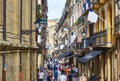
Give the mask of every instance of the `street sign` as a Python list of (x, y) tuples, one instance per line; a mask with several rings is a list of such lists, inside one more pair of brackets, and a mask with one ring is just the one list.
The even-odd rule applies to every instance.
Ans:
[(41, 18), (40, 20), (40, 24), (47, 24), (47, 18)]

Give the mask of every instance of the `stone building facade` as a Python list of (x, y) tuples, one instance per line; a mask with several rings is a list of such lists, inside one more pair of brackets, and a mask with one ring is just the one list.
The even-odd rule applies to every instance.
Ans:
[[(119, 50), (119, 10), (116, 3), (118, 1), (110, 0), (67, 0), (66, 4), (65, 8), (66, 9), (64, 12), (69, 11), (69, 13), (65, 15), (62, 15), (63, 20), (62, 20), (63, 22), (58, 25), (59, 28), (57, 29), (61, 29), (65, 27), (64, 24), (67, 27), (69, 32), (65, 35), (64, 34), (63, 38), (67, 36), (68, 41), (70, 40), (71, 32), (75, 32), (75, 33), (77, 36), (73, 43), (71, 43), (71, 44), (77, 53), (75, 54), (78, 54), (78, 57), (73, 57), (73, 63), (79, 67), (79, 73), (85, 73), (85, 74), (89, 80), (89, 78), (93, 72), (98, 77), (98, 81), (117, 81), (120, 73), (118, 72), (120, 72), (118, 68), (120, 63), (119, 58), (120, 54)], [(92, 9), (98, 16), (97, 22), (93, 23), (92, 23), (89, 21), (88, 20), (89, 9)], [(69, 46), (68, 49), (65, 51), (71, 50), (73, 51)], [(82, 36), (84, 31), (85, 35), (86, 36)], [(96, 51), (97, 51), (97, 53), (93, 52)], [(95, 54), (96, 54), (96, 56), (92, 55)], [(69, 1), (69, 4), (67, 4), (68, 3)], [(90, 55), (91, 57), (88, 56)]]
[(36, 81), (37, 79), (37, 75), (36, 77), (37, 71), (37, 49), (38, 49), (36, 41), (36, 34), (37, 33), (33, 32), (30, 34), (24, 34), (26, 33), (22, 31), (25, 30), (35, 30), (34, 23), (36, 19), (36, 0), (0, 0), (0, 66), (0, 81)]

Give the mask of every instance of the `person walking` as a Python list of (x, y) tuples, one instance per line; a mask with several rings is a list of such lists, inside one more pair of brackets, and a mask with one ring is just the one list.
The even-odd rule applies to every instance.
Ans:
[(65, 72), (67, 76), (69, 74), (69, 70), (67, 65), (65, 68)]
[(75, 65), (73, 69), (76, 74), (78, 74), (78, 69)]
[(54, 81), (57, 81), (58, 77), (58, 72), (57, 68), (55, 69), (54, 70)]
[(84, 74), (83, 72), (82, 75), (80, 77), (79, 81), (87, 81), (87, 79)]
[(44, 71), (44, 66), (41, 64), (39, 67), (40, 72), (41, 71)]
[(71, 72), (69, 72), (67, 77), (67, 81), (72, 81), (72, 77), (73, 77)]
[(73, 81), (79, 81), (79, 79), (77, 75), (78, 74), (74, 74), (72, 80)]
[(48, 73), (47, 68), (45, 68), (44, 71), (44, 80), (42, 81), (47, 81)]
[(41, 70), (39, 70), (38, 75), (38, 81), (43, 81), (44, 77), (44, 72)]
[(62, 70), (61, 75), (59, 77), (58, 81), (67, 81), (67, 76), (65, 74), (64, 70)]
[(48, 74), (47, 81), (52, 81), (52, 73), (49, 72)]
[(120, 81), (120, 74), (118, 77), (118, 81)]
[(75, 73), (73, 66), (70, 71), (72, 75), (72, 77)]
[(91, 78), (90, 76), (90, 81), (97, 81), (97, 78), (93, 72)]
[(61, 74), (61, 68), (62, 70), (61, 65), (59, 62), (58, 67), (58, 79)]

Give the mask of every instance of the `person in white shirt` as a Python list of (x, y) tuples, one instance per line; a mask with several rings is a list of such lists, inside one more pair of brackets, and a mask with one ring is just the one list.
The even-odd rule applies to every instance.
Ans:
[(45, 75), (43, 71), (40, 70), (38, 73), (38, 81), (43, 81)]
[(118, 81), (120, 81), (120, 74), (118, 77)]
[(62, 73), (59, 77), (58, 81), (67, 81), (67, 76), (66, 76), (64, 71), (62, 71)]

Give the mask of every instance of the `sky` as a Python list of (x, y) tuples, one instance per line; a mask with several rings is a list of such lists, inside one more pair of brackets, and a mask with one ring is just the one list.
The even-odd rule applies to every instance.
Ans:
[(48, 0), (48, 19), (53, 19), (60, 18), (62, 16), (62, 12), (65, 5), (66, 0)]

